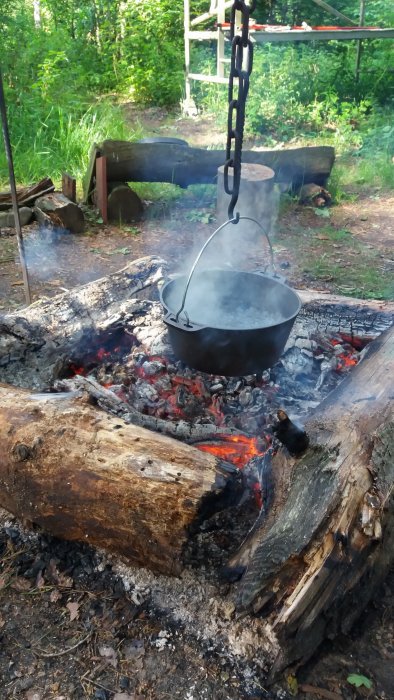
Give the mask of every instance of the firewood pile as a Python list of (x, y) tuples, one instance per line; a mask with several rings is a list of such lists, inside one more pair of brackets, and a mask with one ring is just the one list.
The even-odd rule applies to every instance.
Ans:
[[(67, 230), (73, 233), (81, 233), (84, 229), (84, 216), (82, 210), (75, 201), (64, 193), (55, 191), (55, 186), (50, 178), (44, 178), (39, 182), (27, 187), (17, 188), (17, 197), (21, 226), (29, 224), (34, 220), (47, 227)], [(0, 228), (14, 228), (15, 224), (10, 192), (0, 192)]]

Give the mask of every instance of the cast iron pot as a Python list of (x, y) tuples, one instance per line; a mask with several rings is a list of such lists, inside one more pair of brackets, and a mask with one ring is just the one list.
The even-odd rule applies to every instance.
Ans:
[[(236, 215), (234, 219), (227, 221), (214, 231), (200, 251), (188, 275), (173, 278), (161, 288), (160, 297), (165, 313), (164, 320), (168, 327), (170, 341), (176, 356), (190, 366), (204, 372), (228, 376), (245, 375), (260, 372), (272, 366), (279, 358), (283, 351), (296, 317), (301, 309), (300, 299), (275, 272), (272, 246), (268, 234), (258, 221), (250, 217)], [(244, 272), (231, 269), (211, 269), (194, 273), (203, 253), (214, 237), (229, 224), (236, 224), (241, 219), (256, 223), (266, 237), (269, 245), (272, 273), (260, 272)]]
[(165, 283), (160, 292), (170, 339), (175, 356), (191, 367), (208, 373), (231, 376), (261, 372), (276, 363), (283, 351), (292, 327), (301, 306), (299, 297), (279, 279), (263, 273), (211, 269), (195, 275), (189, 291), (189, 300), (181, 317), (178, 313), (188, 276), (177, 277)]

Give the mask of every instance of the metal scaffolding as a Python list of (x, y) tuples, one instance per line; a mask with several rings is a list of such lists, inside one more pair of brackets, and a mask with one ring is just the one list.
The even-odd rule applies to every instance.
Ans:
[[(225, 55), (225, 44), (230, 30), (226, 23), (226, 12), (233, 4), (233, 0), (210, 0), (209, 10), (203, 14), (191, 19), (190, 12), (190, 0), (184, 0), (184, 32), (186, 76), (185, 89), (186, 102), (191, 103), (191, 81), (200, 81), (228, 84), (225, 67), (229, 60)], [(282, 42), (321, 41), (347, 41), (354, 40), (358, 41), (358, 46), (356, 62), (356, 79), (360, 70), (361, 40), (394, 38), (394, 28), (383, 29), (359, 26), (314, 29), (307, 26), (298, 28), (288, 28), (260, 25), (252, 25), (250, 29), (250, 38), (258, 44)], [(210, 41), (216, 43), (216, 73), (210, 75), (190, 72), (191, 44), (196, 41)], [(216, 28), (208, 30), (199, 30), (195, 28), (210, 19), (216, 19)], [(333, 8), (321, 0), (312, 0), (332, 14), (339, 15)], [(361, 0), (360, 9), (360, 25), (364, 24), (365, 0)], [(343, 16), (341, 17), (353, 24), (352, 20)]]

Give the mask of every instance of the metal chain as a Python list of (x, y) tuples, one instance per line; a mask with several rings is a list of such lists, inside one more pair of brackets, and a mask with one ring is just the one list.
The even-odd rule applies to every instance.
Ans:
[[(239, 212), (234, 216), (234, 209), (238, 200), (241, 177), (241, 160), (245, 115), (245, 105), (249, 88), (249, 77), (252, 71), (253, 61), (253, 45), (249, 37), (249, 19), (256, 6), (257, 0), (250, 0), (250, 5), (243, 0), (234, 0), (231, 11), (230, 30), (230, 39), (232, 43), (231, 63), (230, 70), (228, 96), (228, 120), (226, 154), (226, 161), (224, 167), (224, 189), (227, 194), (231, 195), (231, 200), (228, 209), (228, 218), (237, 224), (239, 220)], [(237, 11), (241, 12), (242, 20), (242, 31), (240, 35), (235, 35), (235, 19)], [(238, 96), (234, 99), (234, 78), (238, 78)], [(232, 187), (229, 186), (229, 168), (232, 168), (233, 182)], [(232, 154), (233, 143), (234, 141), (234, 150)]]

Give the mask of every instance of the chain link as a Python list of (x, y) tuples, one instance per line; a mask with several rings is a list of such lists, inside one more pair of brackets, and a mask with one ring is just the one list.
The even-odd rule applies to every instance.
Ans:
[[(249, 77), (252, 71), (253, 63), (253, 45), (249, 37), (249, 19), (256, 6), (257, 0), (250, 0), (250, 5), (243, 0), (234, 0), (231, 11), (230, 30), (230, 39), (232, 44), (228, 96), (228, 113), (226, 159), (224, 167), (224, 188), (226, 193), (232, 196), (228, 209), (228, 218), (237, 224), (239, 220), (239, 212), (234, 217), (234, 209), (238, 200), (241, 177), (241, 159), (245, 117), (245, 106), (249, 88)], [(241, 12), (242, 22), (242, 30), (240, 35), (235, 35), (235, 20), (237, 11)], [(238, 78), (238, 91), (235, 99), (234, 95), (234, 78)], [(231, 188), (229, 184), (229, 168), (232, 168), (233, 183)]]

